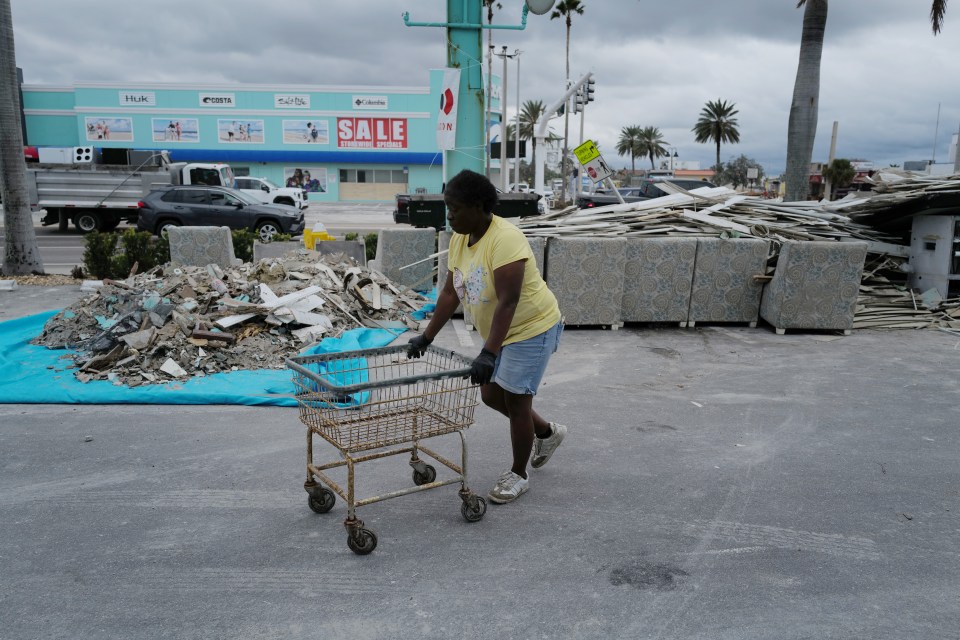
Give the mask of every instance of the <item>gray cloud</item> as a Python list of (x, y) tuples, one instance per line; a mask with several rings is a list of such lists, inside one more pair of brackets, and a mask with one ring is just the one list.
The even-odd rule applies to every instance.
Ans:
[[(401, 13), (409, 10), (411, 21), (445, 21), (445, 3), (408, 0), (369, 0), (337, 3), (320, 0), (231, 1), (167, 0), (163, 4), (110, 0), (82, 4), (71, 0), (12, 0), (17, 61), (30, 84), (66, 84), (101, 81), (341, 85), (426, 85), (429, 69), (445, 66), (444, 30), (404, 26)], [(691, 130), (705, 101), (720, 98), (737, 104), (741, 143), (722, 147), (721, 160), (744, 154), (761, 162), (768, 173), (780, 173), (785, 163), (786, 132), (803, 15), (794, 0), (730, 0), (726, 2), (623, 0), (584, 0), (585, 14), (574, 17), (571, 35), (571, 76), (593, 71), (597, 79), (597, 101), (588, 108), (584, 135), (598, 141), (608, 161), (616, 167), (630, 164), (613, 151), (622, 126), (657, 126), (683, 159), (712, 165), (714, 146), (694, 143)], [(881, 165), (933, 157), (938, 103), (941, 109), (935, 158), (945, 161), (951, 132), (960, 128), (960, 89), (955, 81), (960, 63), (960, 16), (948, 12), (943, 33), (934, 38), (929, 25), (929, 1), (873, 0), (868, 3), (844, 0), (831, 3), (823, 55), (820, 116), (814, 160), (826, 160), (833, 120), (839, 121), (838, 157), (871, 159)], [(495, 30), (496, 48), (521, 49), (521, 98), (551, 102), (562, 92), (565, 74), (565, 31), (564, 22), (530, 14), (525, 31)], [(514, 25), (520, 22), (520, 0), (503, 0), (494, 23)], [(510, 64), (509, 111), (515, 107), (515, 65)], [(579, 118), (571, 121), (571, 139), (579, 142)], [(562, 119), (552, 129), (562, 133)]]

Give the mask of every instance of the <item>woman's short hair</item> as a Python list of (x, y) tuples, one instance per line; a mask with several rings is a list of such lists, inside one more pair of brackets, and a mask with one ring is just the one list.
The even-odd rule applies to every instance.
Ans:
[(480, 203), (485, 213), (492, 213), (498, 202), (498, 196), (496, 188), (484, 175), (468, 170), (463, 170), (447, 182), (444, 193), (448, 197), (461, 203)]

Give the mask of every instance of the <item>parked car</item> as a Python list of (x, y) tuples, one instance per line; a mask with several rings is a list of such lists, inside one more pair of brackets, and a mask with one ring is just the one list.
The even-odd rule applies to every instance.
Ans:
[(304, 229), (304, 215), (298, 208), (282, 204), (263, 204), (243, 192), (231, 188), (188, 185), (184, 186), (166, 186), (153, 190), (138, 203), (138, 229), (161, 235), (171, 226), (227, 226), (233, 229), (249, 229), (255, 231), (264, 242), (277, 233), (298, 234)]
[(698, 188), (705, 187), (715, 187), (716, 185), (705, 180), (686, 178), (655, 178), (653, 179), (646, 179), (642, 181), (640, 188), (643, 194), (650, 198), (661, 197), (668, 194), (657, 186), (658, 183), (669, 182), (674, 185), (688, 191)]
[[(594, 193), (590, 194), (586, 193), (581, 193), (578, 198), (578, 205), (580, 209), (590, 208), (612, 204), (619, 204), (620, 201), (612, 190), (608, 189), (597, 189)], [(631, 202), (648, 199), (648, 196), (644, 195), (640, 187), (625, 187), (617, 189), (625, 202)]]
[(235, 178), (233, 187), (251, 196), (258, 201), (266, 204), (270, 203), (291, 205), (302, 209), (308, 205), (306, 192), (302, 188), (296, 187), (280, 187), (269, 180), (261, 177), (242, 176)]
[[(662, 182), (668, 182), (686, 190), (690, 190), (702, 187), (714, 187), (715, 185), (705, 180), (682, 178), (655, 178), (642, 180), (640, 185), (620, 188), (619, 191), (625, 202), (635, 202), (669, 195), (656, 185)], [(615, 193), (611, 190), (602, 189), (592, 194), (581, 194), (578, 200), (578, 205), (581, 209), (620, 203)]]

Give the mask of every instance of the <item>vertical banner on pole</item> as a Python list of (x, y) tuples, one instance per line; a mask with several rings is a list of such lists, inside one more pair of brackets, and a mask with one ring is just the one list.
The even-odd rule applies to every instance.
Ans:
[(439, 112), (437, 122), (437, 145), (440, 150), (453, 150), (456, 145), (456, 133), (458, 98), (460, 79), (460, 68), (446, 68), (444, 72)]

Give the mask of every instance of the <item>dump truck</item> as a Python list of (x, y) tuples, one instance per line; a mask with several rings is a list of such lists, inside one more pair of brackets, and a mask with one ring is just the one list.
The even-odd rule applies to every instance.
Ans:
[(230, 165), (219, 163), (171, 163), (167, 151), (151, 155), (142, 165), (75, 164), (67, 165), (43, 163), (29, 166), (27, 172), (28, 192), (31, 210), (45, 212), (41, 220), (44, 226), (58, 224), (61, 231), (67, 230), (71, 221), (81, 233), (112, 230), (122, 222), (136, 223), (138, 215), (138, 202), (155, 187), (168, 185), (193, 184), (233, 187), (234, 176)]
[[(446, 208), (442, 194), (397, 194), (395, 198), (394, 222), (398, 224), (408, 224), (420, 228), (433, 227), (439, 231), (445, 229), (446, 219)], [(510, 218), (536, 216), (545, 213), (545, 203), (541, 201), (542, 196), (535, 193), (502, 193), (498, 191), (498, 204), (494, 211), (500, 217)]]

